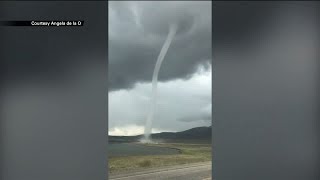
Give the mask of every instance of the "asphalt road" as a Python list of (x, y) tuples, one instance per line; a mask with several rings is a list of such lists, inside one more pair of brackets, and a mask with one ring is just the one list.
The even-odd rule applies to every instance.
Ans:
[(137, 172), (126, 173), (115, 175), (111, 175), (109, 179), (112, 180), (211, 180), (212, 169), (211, 166), (211, 162), (207, 162), (209, 163), (201, 163), (185, 165), (175, 166), (165, 168), (161, 168), (141, 171)]

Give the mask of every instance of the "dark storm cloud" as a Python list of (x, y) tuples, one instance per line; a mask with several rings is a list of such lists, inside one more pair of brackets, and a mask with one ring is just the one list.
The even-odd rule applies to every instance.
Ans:
[(164, 41), (168, 28), (167, 24), (171, 21), (177, 21), (181, 23), (181, 29), (173, 41), (166, 56), (160, 71), (159, 78), (160, 81), (166, 81), (179, 78), (184, 79), (188, 78), (197, 71), (199, 64), (208, 68), (208, 63), (211, 63), (211, 2), (151, 2), (111, 2), (109, 8), (109, 90), (125, 89), (131, 88), (138, 82), (150, 82), (151, 80), (155, 62)]
[[(178, 24), (178, 28), (176, 36), (178, 36), (191, 30), (191, 29), (195, 24), (196, 17), (200, 14), (195, 14), (187, 8), (198, 8), (197, 4), (193, 3), (191, 4), (187, 2), (182, 2), (161, 3), (148, 2), (144, 4), (141, 15), (140, 20), (145, 32), (148, 33), (158, 34), (163, 36), (168, 33), (168, 28), (172, 22)], [(188, 7), (188, 5), (192, 5), (192, 7)]]

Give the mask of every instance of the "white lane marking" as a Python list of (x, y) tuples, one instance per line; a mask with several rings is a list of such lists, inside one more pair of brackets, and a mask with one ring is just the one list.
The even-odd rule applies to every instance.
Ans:
[(210, 176), (209, 178), (201, 179), (204, 180), (212, 180)]

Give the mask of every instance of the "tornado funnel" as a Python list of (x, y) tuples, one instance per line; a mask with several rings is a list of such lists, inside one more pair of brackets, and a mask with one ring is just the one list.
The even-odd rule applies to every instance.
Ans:
[(151, 108), (149, 113), (147, 117), (146, 123), (144, 131), (144, 141), (147, 142), (151, 142), (150, 133), (151, 135), (152, 127), (152, 123), (155, 117), (156, 108), (157, 104), (157, 84), (159, 71), (162, 63), (166, 54), (175, 35), (177, 31), (177, 24), (171, 24), (169, 27), (169, 32), (166, 39), (164, 43), (157, 59), (153, 74), (152, 81), (152, 91), (151, 104)]

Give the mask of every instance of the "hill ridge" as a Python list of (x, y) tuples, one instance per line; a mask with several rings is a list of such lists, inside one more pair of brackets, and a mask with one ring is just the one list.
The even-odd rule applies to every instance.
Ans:
[[(196, 127), (182, 131), (176, 132), (165, 132), (155, 133), (151, 134), (151, 136), (152, 140), (157, 141), (175, 142), (176, 141), (211, 141), (212, 131), (212, 126), (203, 126), (201, 127)], [(119, 143), (122, 142), (139, 142), (143, 137), (143, 133), (142, 135), (128, 136), (109, 136), (109, 142)]]

